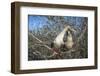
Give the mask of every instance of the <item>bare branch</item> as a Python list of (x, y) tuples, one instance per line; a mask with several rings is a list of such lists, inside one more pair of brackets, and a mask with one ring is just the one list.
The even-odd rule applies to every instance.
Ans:
[(39, 39), (33, 35), (33, 34), (29, 32), (30, 35), (37, 40), (42, 43), (43, 43), (43, 46), (52, 51), (57, 53), (57, 52), (53, 50), (53, 49), (48, 46), (44, 44), (44, 42)]
[(29, 31), (29, 34), (37, 40), (42, 43), (42, 41), (36, 37), (31, 33)]
[(32, 53), (38, 56), (39, 55), (45, 59), (46, 61), (47, 57), (43, 55), (38, 51), (36, 51)]
[(87, 26), (85, 26), (85, 27), (81, 34), (78, 38), (76, 42), (77, 44), (79, 41), (84, 35), (87, 28)]

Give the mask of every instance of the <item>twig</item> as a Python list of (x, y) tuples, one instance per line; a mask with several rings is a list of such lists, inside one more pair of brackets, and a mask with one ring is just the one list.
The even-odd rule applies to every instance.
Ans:
[[(29, 32), (30, 35), (41, 43), (45, 43), (39, 39), (33, 35), (33, 34)], [(44, 44), (42, 45), (44, 46), (50, 50), (53, 49), (48, 46)]]
[(38, 51), (34, 51), (36, 52), (33, 52), (33, 54), (42, 56), (46, 61), (47, 57), (43, 55)]
[[(45, 59), (51, 58), (56, 55), (58, 54), (56, 52), (53, 52), (51, 55), (47, 56), (46, 56), (42, 54), (38, 51), (36, 51), (32, 53), (36, 55), (40, 55)], [(45, 46), (40, 44), (39, 44), (36, 44), (32, 45), (32, 48), (35, 48), (33, 47), (37, 45), (40, 46)]]
[(76, 42), (80, 42), (79, 41), (83, 36), (84, 35), (87, 28), (85, 25), (84, 31), (83, 29), (82, 33), (78, 38)]
[(29, 32), (30, 35), (37, 40), (42, 43), (43, 43), (43, 46), (52, 51), (58, 54), (57, 52), (48, 46), (44, 44), (44, 42), (36, 37), (31, 33)]
[(42, 41), (36, 37), (31, 33), (29, 31), (29, 34), (37, 40), (42, 43)]
[(45, 59), (46, 60), (53, 57), (54, 56), (58, 54), (54, 52), (54, 53), (48, 56), (46, 56), (42, 54), (38, 51), (36, 51), (32, 53), (38, 56), (39, 55)]

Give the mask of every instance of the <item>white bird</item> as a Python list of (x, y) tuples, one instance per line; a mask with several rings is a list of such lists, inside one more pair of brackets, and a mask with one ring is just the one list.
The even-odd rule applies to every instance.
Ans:
[(65, 47), (68, 49), (71, 49), (73, 47), (74, 41), (73, 43), (73, 38), (71, 33), (68, 29), (67, 34), (67, 38), (65, 43)]
[(69, 28), (69, 26), (66, 26), (63, 30), (55, 39), (51, 45), (51, 47), (53, 47), (58, 49), (62, 46), (60, 45), (64, 45), (64, 43), (63, 39), (66, 32)]

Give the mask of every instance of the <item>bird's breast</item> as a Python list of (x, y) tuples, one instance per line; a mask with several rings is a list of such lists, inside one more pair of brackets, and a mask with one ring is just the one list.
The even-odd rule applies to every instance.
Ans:
[(66, 43), (66, 47), (69, 49), (71, 49), (72, 48), (74, 43), (71, 41), (67, 41)]

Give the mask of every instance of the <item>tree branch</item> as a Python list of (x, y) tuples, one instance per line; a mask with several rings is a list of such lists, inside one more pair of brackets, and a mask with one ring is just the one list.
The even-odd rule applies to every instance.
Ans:
[(43, 43), (43, 46), (52, 51), (58, 54), (57, 52), (48, 46), (44, 44), (44, 42), (36, 37), (31, 33), (29, 31), (29, 35), (30, 35), (34, 38), (41, 43)]

